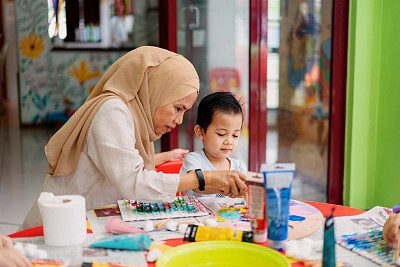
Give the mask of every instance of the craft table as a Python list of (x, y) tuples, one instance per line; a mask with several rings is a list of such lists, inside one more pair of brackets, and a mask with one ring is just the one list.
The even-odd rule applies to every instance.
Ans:
[[(327, 203), (318, 202), (306, 201), (302, 201), (304, 202), (315, 207), (316, 208), (321, 211), (321, 212), (325, 218), (329, 216), (332, 212), (332, 208), (334, 208), (334, 215), (335, 217), (346, 216), (351, 216), (360, 214), (366, 211), (358, 209), (357, 209), (344, 206)], [(184, 241), (181, 239), (169, 239), (171, 240), (166, 240), (166, 244), (174, 247), (188, 242)], [(305, 265), (301, 262), (294, 262), (293, 264), (292, 262), (292, 267), (304, 267)], [(153, 263), (149, 263), (147, 267), (152, 267), (156, 265)], [(260, 245), (264, 245), (267, 246), (267, 242)]]
[[(304, 202), (317, 208), (325, 217), (329, 216), (334, 207), (334, 217), (358, 215), (366, 211), (357, 209), (344, 206), (326, 203), (306, 201)], [(32, 228), (26, 229), (9, 235), (9, 237), (14, 238), (28, 237), (43, 236), (43, 226), (38, 226)], [(174, 239), (166, 240), (166, 244), (172, 246), (177, 246), (182, 244), (187, 243), (180, 238), (178, 239)], [(305, 265), (300, 262), (292, 263), (292, 267), (300, 267)], [(149, 263), (147, 266), (152, 267), (156, 265), (153, 263)], [(91, 230), (88, 230), (88, 234), (92, 232)], [(267, 245), (266, 243), (261, 245)]]

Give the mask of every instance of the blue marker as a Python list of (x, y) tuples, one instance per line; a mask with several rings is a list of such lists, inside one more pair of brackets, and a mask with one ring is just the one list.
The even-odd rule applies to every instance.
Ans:
[(392, 208), (394, 214), (395, 213), (400, 213), (400, 203), (396, 205)]

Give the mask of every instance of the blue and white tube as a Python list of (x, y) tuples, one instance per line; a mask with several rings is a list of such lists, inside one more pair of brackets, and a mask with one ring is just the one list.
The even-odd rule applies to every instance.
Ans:
[(264, 176), (264, 184), (266, 189), (268, 226), (268, 245), (269, 247), (280, 251), (285, 250), (286, 243), (288, 235), (289, 206), (293, 176), (295, 168), (295, 164), (277, 164), (269, 165), (263, 164), (261, 170)]

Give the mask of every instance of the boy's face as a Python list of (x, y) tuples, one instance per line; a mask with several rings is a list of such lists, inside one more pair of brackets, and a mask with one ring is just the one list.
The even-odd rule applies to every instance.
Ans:
[(205, 152), (207, 156), (211, 160), (215, 159), (217, 160), (221, 159), (225, 159), (233, 152), (234, 152), (237, 146), (241, 131), (242, 123), (242, 114), (230, 114), (221, 112), (217, 112), (214, 116), (211, 123), (205, 133), (197, 124), (195, 128), (195, 132), (199, 139), (202, 140)]

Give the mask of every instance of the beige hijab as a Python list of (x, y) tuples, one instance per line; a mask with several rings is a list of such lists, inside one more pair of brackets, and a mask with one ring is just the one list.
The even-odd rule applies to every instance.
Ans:
[(45, 152), (49, 163), (48, 174), (55, 176), (65, 176), (71, 174), (75, 169), (92, 119), (99, 107), (107, 100), (113, 98), (120, 98), (126, 103), (132, 115), (135, 124), (136, 148), (143, 159), (145, 168), (150, 170), (154, 170), (154, 147), (153, 142), (159, 138), (155, 133), (152, 119), (157, 108), (171, 103), (199, 91), (199, 78), (192, 64), (181, 55), (156, 47), (140, 47), (128, 53), (115, 62), (105, 73), (85, 102), (64, 125), (49, 141), (45, 148)]

